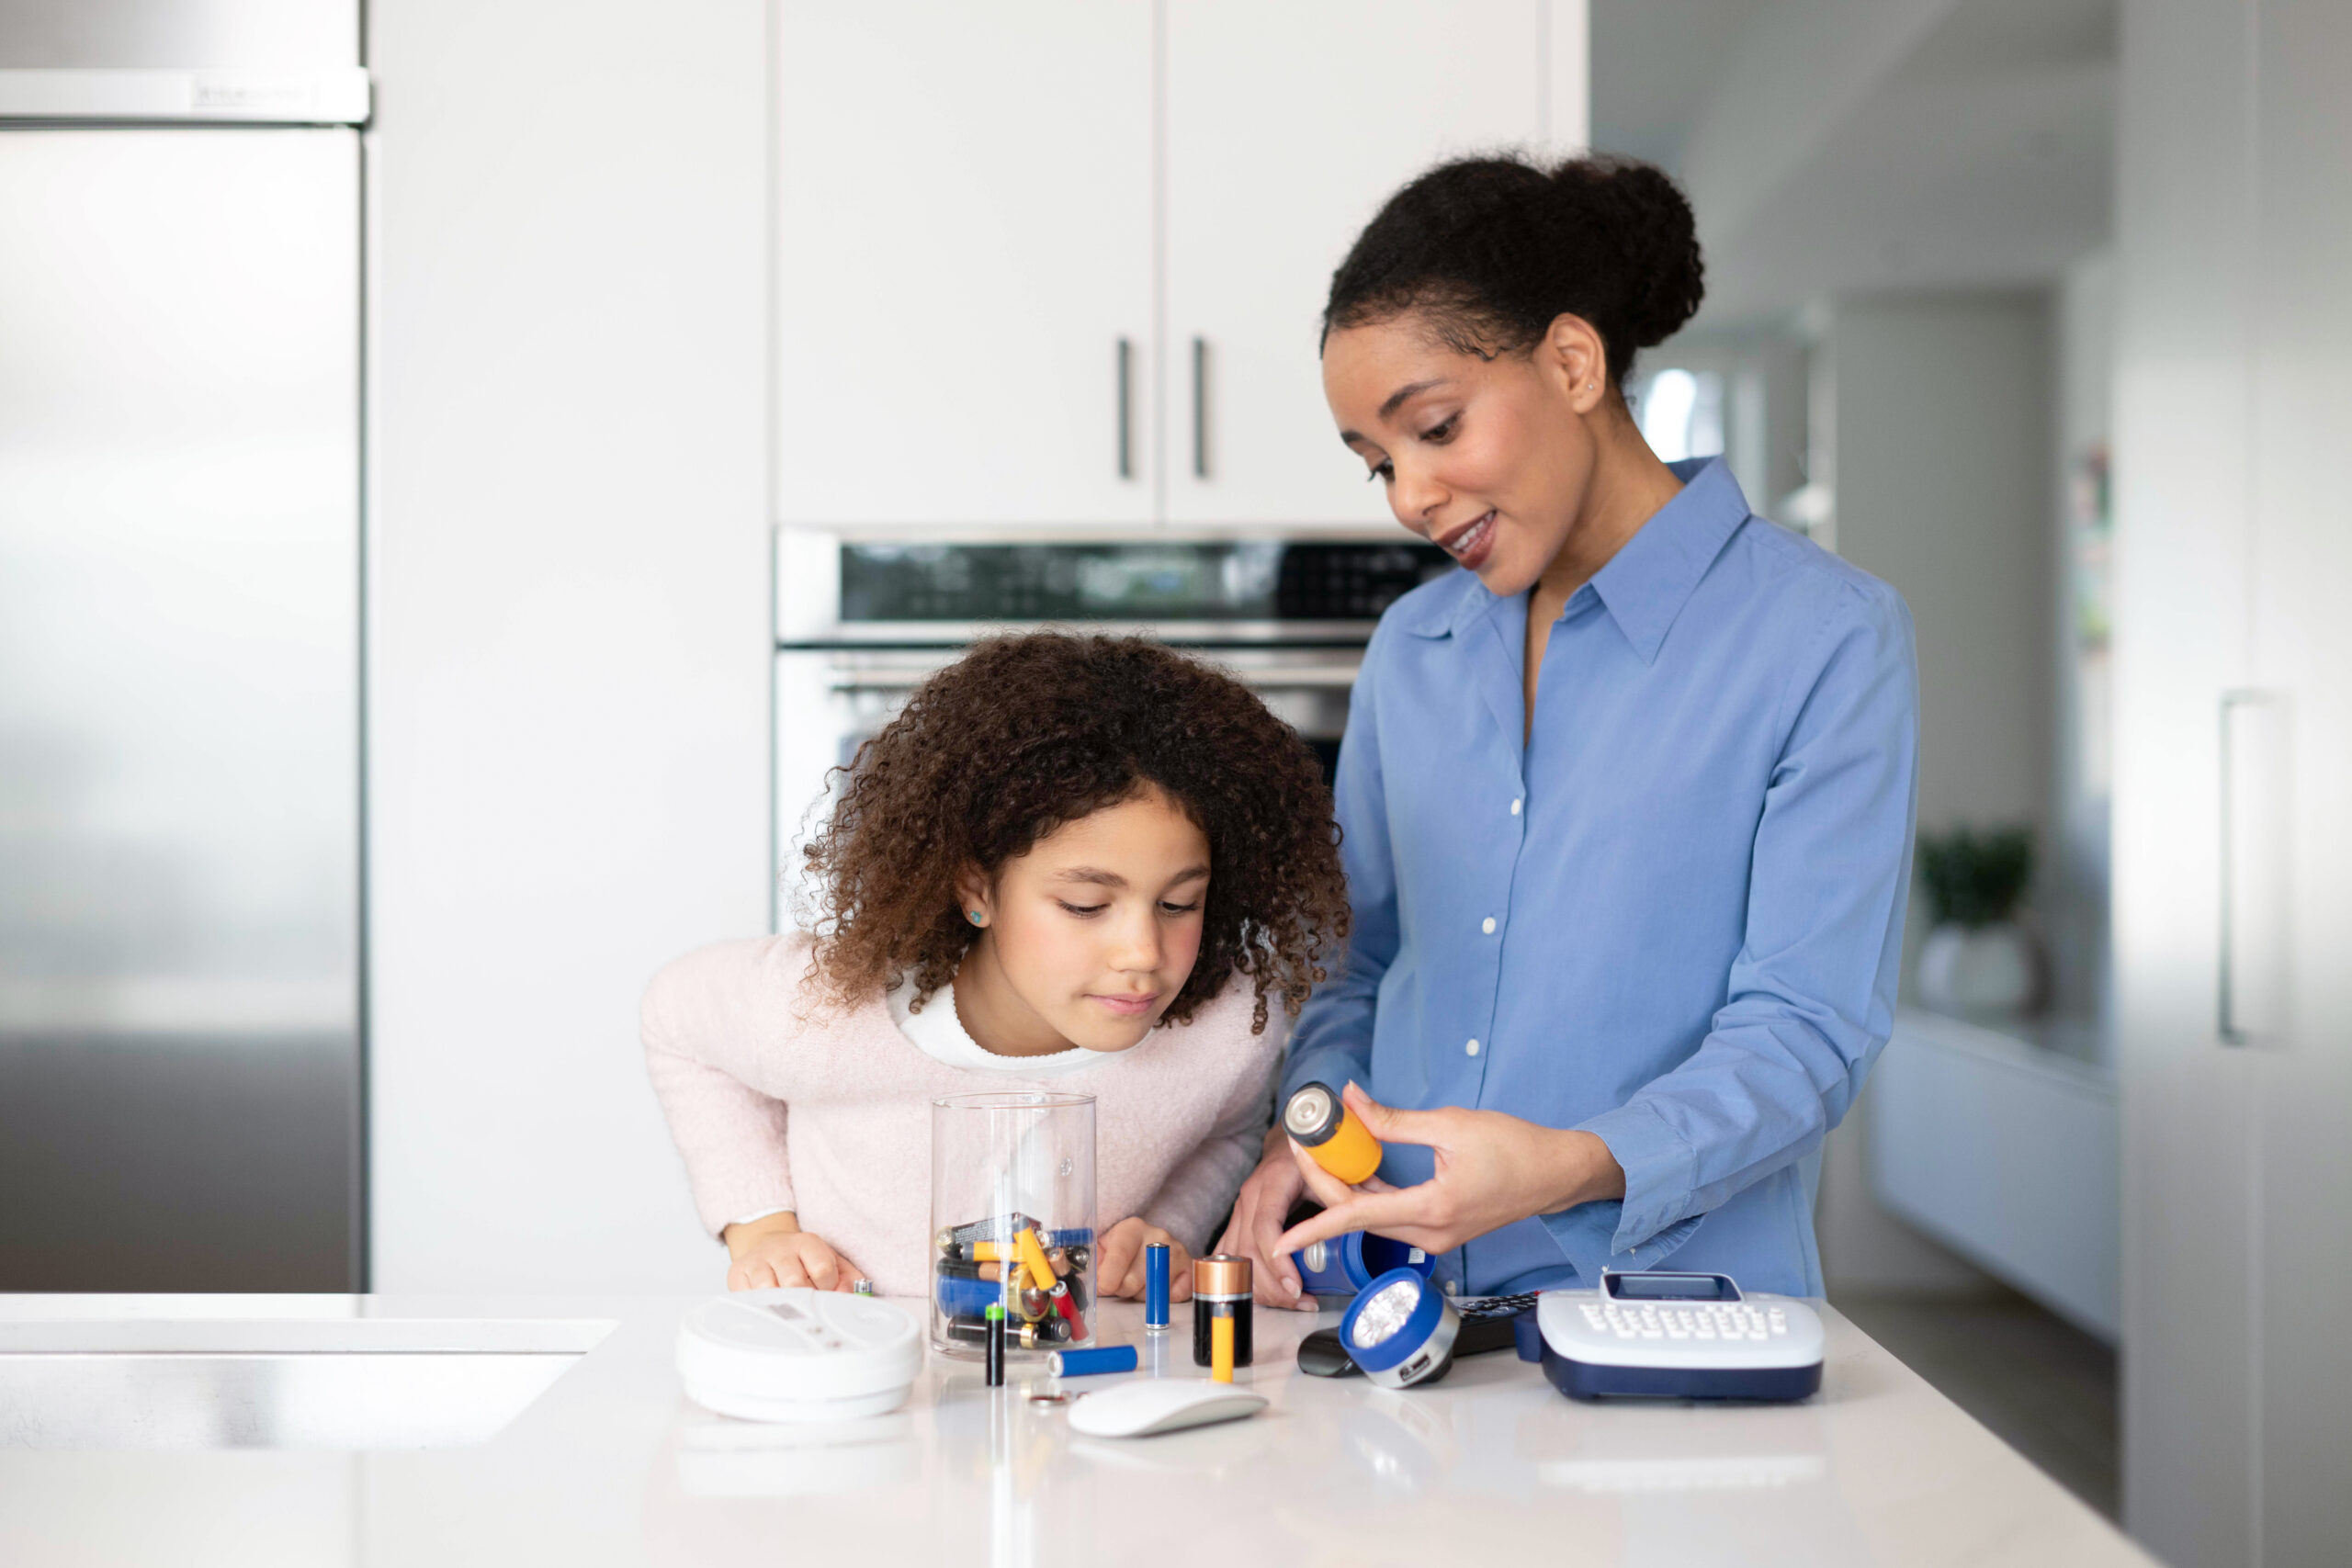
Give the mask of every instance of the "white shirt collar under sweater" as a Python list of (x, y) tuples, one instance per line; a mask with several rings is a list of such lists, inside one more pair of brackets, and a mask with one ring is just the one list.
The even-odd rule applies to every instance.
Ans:
[(892, 1017), (901, 1033), (926, 1055), (951, 1066), (974, 1070), (1015, 1073), (1026, 1077), (1055, 1077), (1087, 1067), (1102, 1059), (1104, 1054), (1080, 1047), (1040, 1056), (1010, 1056), (992, 1054), (980, 1047), (963, 1025), (955, 1004), (952, 984), (933, 994), (921, 1012), (912, 1011), (915, 989), (911, 977), (888, 993), (888, 999)]

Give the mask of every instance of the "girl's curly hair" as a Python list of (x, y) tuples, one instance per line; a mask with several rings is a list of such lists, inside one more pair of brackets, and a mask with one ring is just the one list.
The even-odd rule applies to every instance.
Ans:
[(1178, 802), (1208, 839), (1211, 868), (1198, 961), (1162, 1021), (1182, 1023), (1238, 973), (1255, 987), (1254, 1032), (1265, 1028), (1271, 994), (1295, 1014), (1325, 973), (1325, 955), (1347, 934), (1348, 905), (1330, 796), (1310, 748), (1240, 682), (1212, 666), (1142, 638), (1040, 633), (991, 638), (921, 684), (898, 717), (861, 747), (844, 774), (831, 817), (800, 851), (819, 905), (812, 969), (821, 996), (849, 1007), (912, 977), (922, 998), (948, 984), (978, 933), (964, 919), (955, 884), (959, 870), (975, 865), (989, 878), (1059, 827), (1156, 785)]

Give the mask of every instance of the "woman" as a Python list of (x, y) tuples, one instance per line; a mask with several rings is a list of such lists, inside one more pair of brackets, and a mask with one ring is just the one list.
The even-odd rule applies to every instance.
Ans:
[[(1644, 164), (1586, 157), (1547, 168), (1504, 157), (1440, 166), (1402, 189), (1371, 222), (1334, 276), (1325, 318), (1324, 385), (1341, 434), (1409, 530), (1446, 548), (1464, 569), (1408, 594), (1381, 622), (1356, 687), (1336, 786), (1355, 928), (1343, 971), (1302, 1014), (1282, 1085), (1340, 1085), (1388, 1150), (1378, 1179), (1348, 1190), (1272, 1133), (1223, 1245), (1257, 1257), (1263, 1300), (1300, 1304), (1292, 1249), (1349, 1230), (1374, 1230), (1442, 1254), (1441, 1274), (1474, 1294), (1596, 1281), (1602, 1267), (1717, 1269), (1757, 1290), (1818, 1295), (1822, 1285), (1810, 1212), (1821, 1138), (1850, 1104), (1891, 1026), (1914, 817), (1916, 678), (1908, 613), (1893, 590), (1753, 514), (1722, 461), (1664, 464), (1646, 447), (1623, 397), (1634, 355), (1680, 328), (1702, 299), (1702, 265), (1690, 208), (1667, 176)], [(1304, 1189), (1326, 1212), (1285, 1232), (1284, 1218)]]

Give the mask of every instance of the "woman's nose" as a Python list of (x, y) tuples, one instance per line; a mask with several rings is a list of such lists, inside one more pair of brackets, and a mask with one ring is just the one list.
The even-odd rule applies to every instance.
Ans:
[(1426, 468), (1401, 462), (1396, 463), (1394, 480), (1389, 488), (1389, 501), (1397, 521), (1419, 533), (1431, 525), (1447, 497), (1444, 489)]

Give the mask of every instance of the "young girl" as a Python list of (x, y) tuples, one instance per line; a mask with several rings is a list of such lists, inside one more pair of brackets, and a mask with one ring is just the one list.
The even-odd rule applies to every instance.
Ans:
[[(1259, 1156), (1283, 1034), (1348, 918), (1329, 795), (1309, 749), (1241, 684), (1208, 666), (1139, 639), (1041, 634), (988, 641), (922, 685), (899, 717), (858, 751), (830, 820), (803, 851), (821, 905), (814, 932), (725, 942), (672, 963), (648, 988), (641, 1021), (651, 1077), (683, 1155), (702, 1220), (729, 1248), (729, 1289), (802, 1284), (845, 1292), (864, 1279), (885, 1295), (928, 1290), (930, 1100), (944, 1094), (1042, 1087), (1096, 1096), (1100, 1290), (1139, 1296), (1146, 1244), (1170, 1245), (1177, 1300), (1189, 1291), (1189, 1255), (1204, 1246)], [(1270, 998), (1282, 1002), (1284, 1028), (1270, 1028)]]

